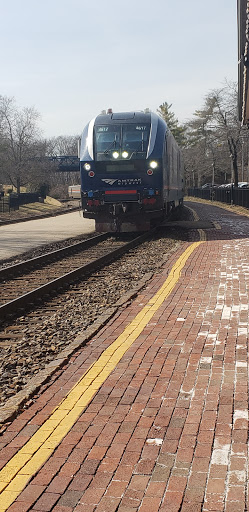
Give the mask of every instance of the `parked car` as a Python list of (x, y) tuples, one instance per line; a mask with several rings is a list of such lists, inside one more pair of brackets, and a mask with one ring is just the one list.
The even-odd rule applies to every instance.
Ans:
[(247, 182), (239, 182), (238, 184), (238, 188), (249, 188), (249, 183)]
[(203, 189), (207, 189), (216, 188), (220, 185), (209, 183), (204, 184), (201, 188)]

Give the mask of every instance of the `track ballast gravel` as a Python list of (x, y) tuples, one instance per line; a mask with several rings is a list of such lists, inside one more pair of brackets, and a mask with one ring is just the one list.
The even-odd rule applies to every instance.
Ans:
[[(161, 230), (157, 237), (153, 240), (146, 242), (141, 246), (132, 250), (117, 261), (94, 273), (91, 277), (71, 286), (68, 290), (48, 302), (27, 315), (12, 322), (11, 326), (2, 327), (0, 334), (0, 405), (2, 405), (25, 386), (30, 378), (34, 376), (50, 362), (68, 345), (74, 340), (77, 335), (91, 325), (109, 307), (116, 305), (116, 303), (126, 292), (131, 290), (147, 273), (153, 273), (159, 270), (164, 260), (183, 243), (185, 236), (181, 230), (177, 229)], [(188, 213), (184, 207), (182, 214), (186, 220)]]

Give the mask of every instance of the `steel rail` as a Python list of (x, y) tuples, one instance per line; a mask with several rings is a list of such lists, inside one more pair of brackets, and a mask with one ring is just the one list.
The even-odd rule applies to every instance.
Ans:
[(105, 255), (72, 271), (33, 290), (7, 303), (0, 306), (0, 322), (2, 322), (10, 315), (18, 316), (18, 311), (21, 310), (19, 314), (23, 314), (23, 310), (27, 308), (33, 307), (36, 300), (44, 298), (47, 295), (70, 284), (81, 277), (88, 274), (118, 258), (131, 249), (142, 243), (152, 236), (156, 232), (158, 228), (154, 228), (154, 229), (141, 235), (133, 240), (116, 249), (109, 252)]
[(106, 232), (102, 234), (94, 236), (88, 239), (79, 242), (44, 254), (28, 260), (0, 269), (0, 280), (3, 280), (7, 278), (12, 278), (21, 272), (25, 273), (35, 266), (54, 261), (72, 253), (77, 252), (83, 249), (87, 249), (106, 239), (110, 234)]

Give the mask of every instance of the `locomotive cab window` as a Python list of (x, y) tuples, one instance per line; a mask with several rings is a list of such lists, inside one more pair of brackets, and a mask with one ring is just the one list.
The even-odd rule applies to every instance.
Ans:
[(111, 125), (113, 126), (97, 126), (95, 129), (95, 147), (96, 153), (108, 153), (112, 150), (119, 149), (120, 145), (121, 131), (119, 126)]
[(137, 159), (145, 159), (147, 153), (150, 131), (150, 124), (137, 124), (108, 125), (95, 126), (94, 144), (96, 160), (100, 161), (115, 160), (115, 161)]
[(150, 125), (146, 124), (145, 125), (137, 124), (132, 124), (130, 125), (124, 125), (122, 132), (122, 148), (125, 152), (125, 150), (134, 152), (138, 153), (142, 153), (147, 152), (149, 137), (150, 129)]

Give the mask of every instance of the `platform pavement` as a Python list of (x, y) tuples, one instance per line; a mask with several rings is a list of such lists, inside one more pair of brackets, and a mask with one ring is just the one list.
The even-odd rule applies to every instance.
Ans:
[(84, 233), (91, 233), (95, 231), (95, 221), (88, 219), (84, 219), (81, 211), (76, 211), (63, 214), (59, 216), (55, 216), (47, 218), (31, 220), (14, 224), (0, 226), (0, 261), (15, 256), (19, 255), (27, 251), (38, 247), (45, 244), (67, 239), (68, 238), (80, 235)]
[(72, 357), (63, 371), (59, 370), (34, 398), (33, 403), (12, 422), (2, 436), (0, 458), (2, 469), (0, 476), (3, 488), (10, 482), (0, 496), (0, 511), (109, 512), (197, 512), (204, 511), (245, 512), (248, 507), (248, 325), (249, 259), (249, 219), (212, 206), (187, 203), (200, 218), (208, 218), (215, 223), (215, 228), (206, 230), (202, 243), (197, 242), (201, 234), (194, 230), (190, 234), (190, 240), (169, 259), (132, 304), (123, 309), (81, 350)]

